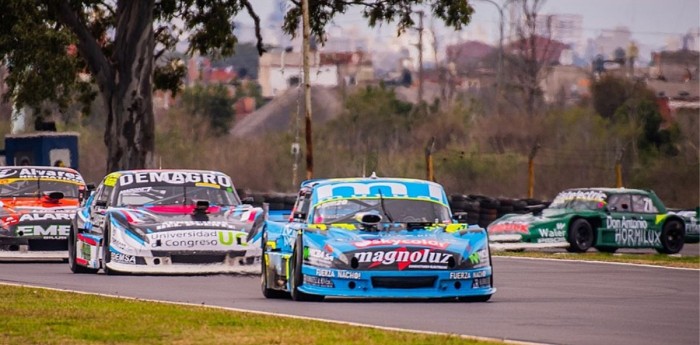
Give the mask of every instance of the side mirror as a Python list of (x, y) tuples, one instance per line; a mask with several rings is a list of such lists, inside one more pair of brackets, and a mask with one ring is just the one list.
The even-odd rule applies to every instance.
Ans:
[(90, 192), (96, 189), (96, 187), (94, 183), (89, 183), (86, 185), (86, 189), (89, 193)]
[(453, 216), (454, 220), (455, 220), (459, 223), (467, 224), (468, 222), (467, 217), (468, 219), (468, 213), (466, 212), (455, 212)]

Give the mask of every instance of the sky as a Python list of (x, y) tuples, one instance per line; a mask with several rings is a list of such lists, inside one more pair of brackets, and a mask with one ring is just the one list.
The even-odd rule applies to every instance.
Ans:
[[(663, 46), (671, 35), (679, 36), (687, 33), (689, 29), (700, 27), (700, 1), (696, 0), (547, 0), (544, 5), (542, 12), (549, 14), (583, 14), (583, 29), (585, 38), (594, 38), (604, 29), (612, 29), (618, 26), (626, 26), (632, 31), (633, 39), (652, 46)], [(471, 4), (476, 9), (467, 31), (471, 32), (478, 29), (486, 33), (493, 43), (498, 37), (498, 28), (499, 16), (496, 7), (492, 4), (482, 0), (471, 0)], [(252, 2), (264, 25), (275, 8), (279, 6), (279, 0), (259, 0)], [(366, 22), (360, 15), (358, 10), (336, 18), (335, 24), (341, 27), (352, 26), (361, 26), (366, 27)], [(384, 25), (382, 28), (365, 29), (377, 35), (390, 35), (396, 33), (393, 25)], [(237, 19), (246, 23), (253, 23), (244, 13)], [(502, 4), (505, 0), (493, 0)], [(430, 20), (426, 19), (427, 26)], [(449, 31), (445, 34), (454, 34)]]

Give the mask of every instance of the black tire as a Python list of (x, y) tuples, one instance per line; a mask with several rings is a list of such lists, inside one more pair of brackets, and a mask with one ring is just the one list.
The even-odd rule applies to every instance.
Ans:
[(568, 231), (568, 241), (570, 245), (567, 249), (570, 252), (578, 252), (576, 253), (586, 252), (595, 242), (595, 234), (591, 225), (586, 219), (579, 218), (570, 223)]
[(325, 296), (321, 295), (306, 294), (298, 289), (303, 283), (302, 269), (303, 259), (303, 243), (302, 236), (299, 235), (296, 241), (293, 254), (291, 258), (292, 266), (290, 269), (290, 292), (291, 296), (294, 301), (313, 301), (318, 302), (323, 301)]
[(595, 246), (595, 249), (603, 253), (614, 253), (616, 252), (618, 248), (617, 247), (603, 246)]
[[(109, 249), (110, 237), (110, 230), (108, 225), (106, 225), (104, 230), (103, 239), (103, 246), (102, 269), (106, 275), (118, 275), (122, 274), (121, 272), (108, 268), (107, 265), (111, 260), (111, 253)], [(109, 219), (105, 219), (105, 224), (109, 224)]]
[(660, 237), (662, 248), (656, 248), (657, 252), (664, 254), (675, 254), (681, 251), (684, 245), (685, 237), (685, 233), (684, 224), (680, 221), (676, 219), (671, 219), (664, 223)]
[(77, 264), (76, 260), (77, 254), (76, 250), (76, 245), (77, 237), (74, 229), (71, 225), (68, 241), (68, 263), (71, 271), (76, 274), (95, 274), (98, 270)]

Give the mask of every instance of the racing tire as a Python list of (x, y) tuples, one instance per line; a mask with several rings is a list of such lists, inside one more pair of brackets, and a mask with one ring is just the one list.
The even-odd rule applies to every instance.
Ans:
[(68, 263), (71, 271), (76, 274), (95, 274), (98, 270), (77, 264), (76, 258), (77, 256), (76, 250), (76, 245), (77, 237), (74, 229), (71, 225), (68, 241)]
[[(118, 275), (122, 274), (121, 272), (111, 269), (106, 265), (111, 261), (111, 253), (109, 249), (110, 243), (110, 234), (111, 230), (108, 225), (104, 229), (103, 239), (102, 262), (102, 269), (106, 275)], [(104, 224), (109, 224), (109, 219), (106, 219)]]
[(299, 290), (299, 288), (303, 283), (302, 267), (303, 261), (303, 241), (301, 235), (297, 237), (293, 254), (291, 260), (292, 266), (290, 269), (290, 292), (291, 298), (295, 301), (305, 301), (320, 302), (324, 300), (325, 296), (321, 295), (307, 294)]
[(595, 249), (600, 252), (603, 253), (611, 253), (611, 254), (616, 252), (618, 248), (617, 247), (605, 246), (595, 246)]
[(681, 251), (684, 245), (685, 237), (685, 231), (683, 223), (675, 219), (671, 219), (665, 223), (661, 231), (660, 240), (662, 247), (660, 248), (656, 248), (657, 252), (664, 254), (675, 254)]
[(568, 236), (568, 241), (570, 245), (566, 251), (579, 253), (586, 252), (591, 247), (592, 247), (595, 241), (595, 235), (591, 224), (585, 219), (580, 218), (575, 220), (569, 225)]

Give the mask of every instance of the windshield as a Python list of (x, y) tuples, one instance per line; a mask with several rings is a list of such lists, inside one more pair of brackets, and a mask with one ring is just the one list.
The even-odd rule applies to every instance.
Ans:
[(0, 197), (40, 197), (43, 193), (50, 192), (61, 192), (64, 194), (64, 198), (78, 198), (79, 194), (79, 185), (70, 182), (53, 180), (54, 179), (20, 178), (14, 178), (10, 179), (0, 179)]
[(316, 206), (314, 213), (314, 223), (358, 223), (354, 216), (359, 212), (366, 212), (378, 214), (382, 216), (382, 222), (407, 223), (438, 223), (451, 222), (449, 210), (446, 206), (431, 201), (411, 199), (374, 198), (372, 199), (348, 199), (325, 202)]
[(117, 206), (167, 205), (192, 205), (194, 200), (205, 200), (209, 201), (210, 205), (223, 206), (234, 206), (240, 204), (230, 188), (223, 189), (216, 186), (211, 186), (161, 185), (159, 186), (151, 186), (128, 188), (120, 190), (117, 199)]
[(599, 191), (564, 191), (557, 196), (549, 206), (550, 209), (563, 209), (586, 210), (597, 210), (603, 207), (606, 202), (606, 194)]

